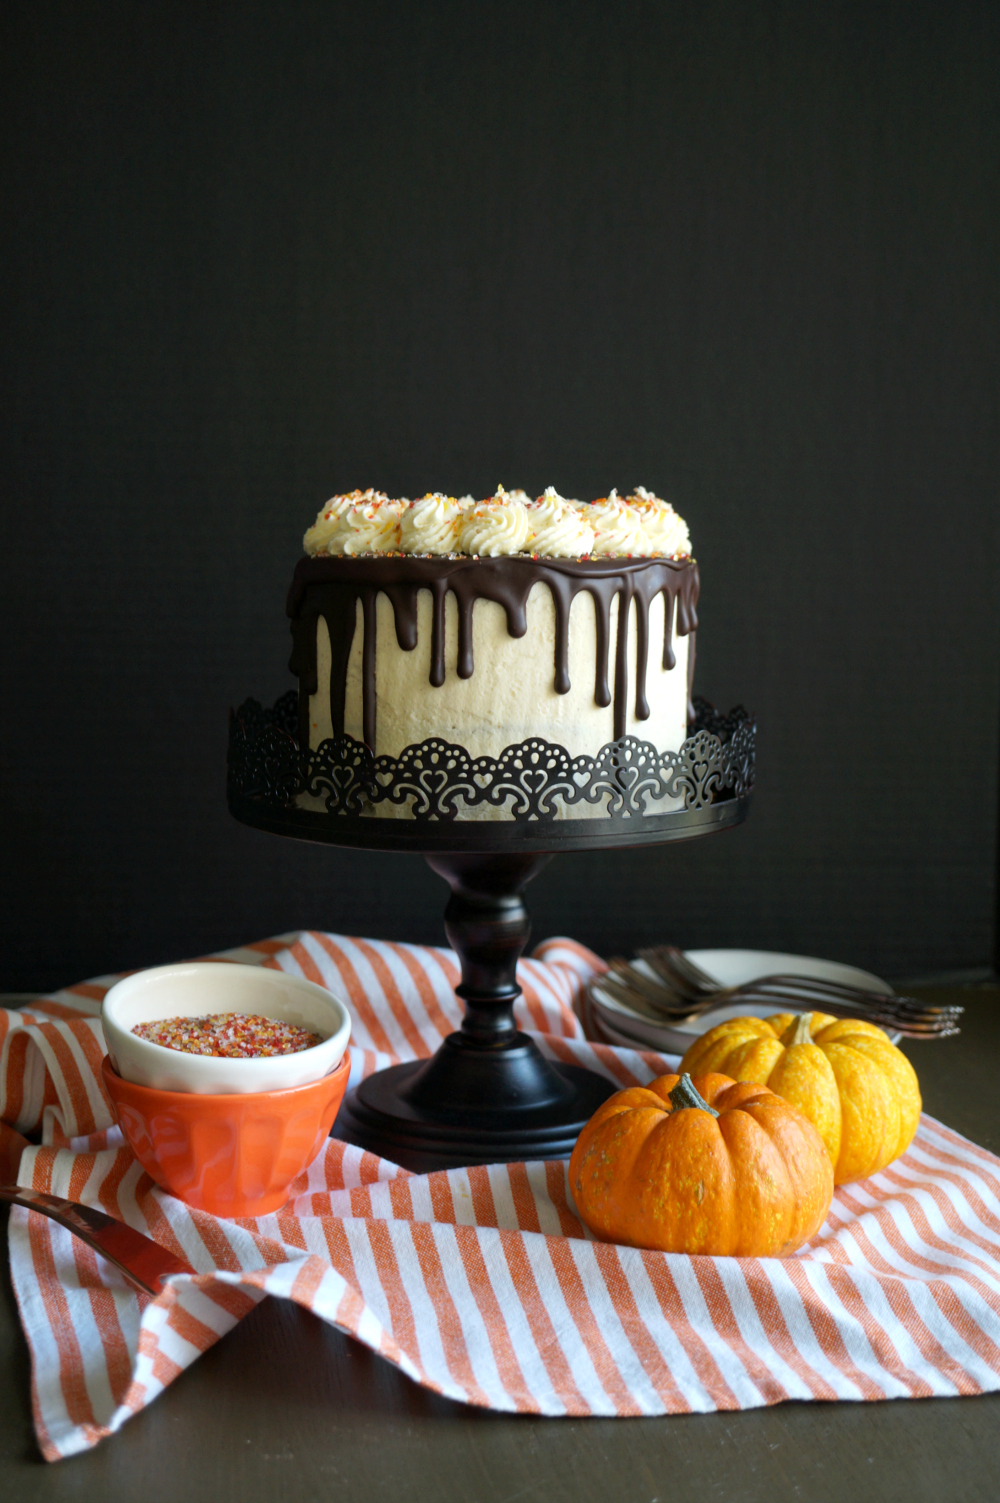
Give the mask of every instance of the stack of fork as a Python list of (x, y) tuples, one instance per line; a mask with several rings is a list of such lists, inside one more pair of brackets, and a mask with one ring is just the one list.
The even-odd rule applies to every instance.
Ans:
[(917, 1039), (941, 1038), (959, 1034), (958, 1018), (965, 1009), (957, 1005), (937, 1006), (890, 992), (876, 992), (814, 977), (790, 974), (768, 975), (735, 987), (723, 988), (675, 946), (663, 945), (640, 950), (638, 957), (654, 975), (616, 956), (609, 960), (610, 970), (590, 984), (591, 1001), (600, 990), (640, 1018), (669, 1027), (689, 1022), (712, 1010), (738, 1002), (779, 1004), (782, 1010), (799, 1011), (813, 1010), (837, 1017), (861, 1018), (902, 1036)]

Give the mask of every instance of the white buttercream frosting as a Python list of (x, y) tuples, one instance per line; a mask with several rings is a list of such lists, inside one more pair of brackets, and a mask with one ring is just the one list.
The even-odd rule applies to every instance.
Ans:
[(575, 509), (586, 510), (591, 503), (572, 498), (561, 497), (554, 487), (547, 486), (542, 496), (538, 498), (539, 502), (546, 499), (560, 500), (565, 504)]
[(641, 486), (637, 486), (633, 497), (628, 498), (629, 503), (640, 513), (642, 529), (650, 545), (650, 551), (655, 554), (676, 558), (689, 556), (691, 551), (690, 534), (687, 525), (670, 503), (661, 499)]
[(620, 498), (614, 488), (606, 498), (600, 498), (588, 508), (587, 516), (595, 532), (593, 556), (647, 556), (653, 551), (643, 531), (640, 511)]
[(507, 493), (501, 485), (493, 497), (478, 504), (463, 514), (459, 534), (459, 547), (461, 552), (474, 556), (496, 557), (526, 552), (530, 533), (527, 504), (519, 498), (525, 493)]
[(550, 485), (537, 501), (530, 503), (527, 508), (530, 531), (528, 550), (534, 554), (553, 557), (585, 557), (593, 551), (594, 530), (577, 506), (563, 498)]
[(340, 515), (338, 528), (328, 542), (327, 548), (328, 554), (350, 556), (398, 552), (400, 547), (400, 515), (404, 506), (404, 502), (384, 498), (347, 507)]
[(443, 555), (458, 552), (458, 534), (465, 506), (461, 500), (439, 493), (430, 493), (410, 503), (402, 513), (400, 523), (400, 542), (403, 553), (421, 555)]
[[(330, 541), (339, 533), (342, 515), (350, 508), (374, 502), (388, 502), (388, 495), (368, 487), (365, 491), (357, 489), (350, 493), (339, 494), (330, 498), (320, 510), (314, 524), (308, 529), (303, 538), (304, 551), (311, 556), (328, 554)], [(337, 552), (343, 551), (338, 547)]]
[(666, 557), (680, 560), (691, 556), (689, 528), (670, 503), (639, 485), (631, 496), (621, 498), (615, 489), (591, 504), (562, 497), (551, 485), (533, 502), (523, 490), (506, 491), (501, 485), (494, 496), (477, 503), (470, 494), (460, 498), (432, 492), (410, 503), (406, 498), (394, 500), (374, 489), (336, 495), (327, 502), (303, 538), (306, 553), (312, 555), (357, 555), (399, 552), (427, 556), (463, 554), (485, 557), (530, 554), (540, 557)]

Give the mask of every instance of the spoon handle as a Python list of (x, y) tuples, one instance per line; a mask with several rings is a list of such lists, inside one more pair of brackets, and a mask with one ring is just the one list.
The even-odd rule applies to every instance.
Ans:
[(160, 1293), (166, 1278), (174, 1274), (196, 1272), (187, 1262), (165, 1249), (137, 1230), (93, 1207), (82, 1205), (61, 1197), (19, 1186), (0, 1185), (0, 1198), (46, 1215), (67, 1229), (114, 1265), (131, 1284), (141, 1292), (154, 1296)]

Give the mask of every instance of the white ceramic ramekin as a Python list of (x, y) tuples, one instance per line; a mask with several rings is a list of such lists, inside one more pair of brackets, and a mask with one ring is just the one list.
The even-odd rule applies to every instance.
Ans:
[[(350, 1033), (350, 1018), (344, 1002), (320, 986), (273, 969), (222, 962), (197, 962), (152, 968), (123, 979), (109, 990), (102, 1005), (102, 1024), (112, 1064), (124, 1080), (163, 1090), (211, 1094), (239, 1094), (279, 1090), (315, 1082), (335, 1069), (346, 1051)], [(305, 1027), (321, 1035), (322, 1043), (297, 1053), (260, 1058), (239, 1059), (189, 1054), (138, 1038), (131, 1030), (136, 1024), (181, 1016), (188, 1017), (230, 1012), (262, 1015)]]

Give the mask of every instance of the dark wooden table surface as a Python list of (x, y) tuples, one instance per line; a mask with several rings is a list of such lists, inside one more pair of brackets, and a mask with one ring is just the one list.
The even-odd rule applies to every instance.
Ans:
[[(1000, 1396), (858, 1404), (794, 1403), (744, 1413), (618, 1420), (548, 1420), (478, 1411), (431, 1395), (362, 1347), (286, 1301), (267, 1300), (118, 1434), (88, 1454), (48, 1466), (39, 1459), (31, 1425), (28, 1360), (5, 1267), (0, 1305), (0, 1474), (3, 1497), (22, 1503), (56, 1499), (100, 1503), (252, 1503), (270, 1499), (447, 1503), (618, 1503), (671, 1503), (792, 1499), (932, 1503), (1000, 1498)], [(967, 1005), (966, 1027), (960, 1040), (906, 1046), (920, 1074), (926, 1110), (977, 1142), (1000, 1152), (1000, 989), (935, 990)]]

